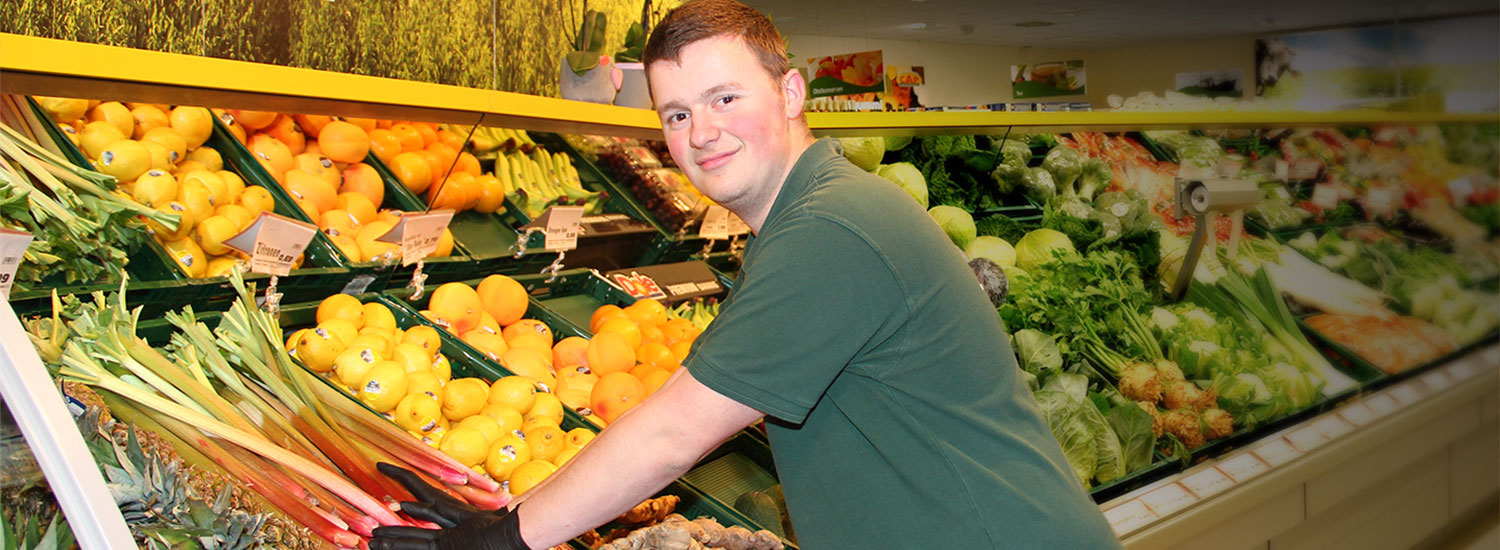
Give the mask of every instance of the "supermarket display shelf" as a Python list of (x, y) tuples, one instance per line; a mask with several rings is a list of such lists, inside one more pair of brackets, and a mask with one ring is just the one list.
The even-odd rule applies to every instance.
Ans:
[[(1404, 434), (1414, 434), (1430, 447), (1451, 442), (1438, 433), (1424, 433), (1421, 428), (1446, 415), (1479, 412), (1475, 427), (1494, 418), (1493, 404), (1500, 395), (1496, 366), (1500, 364), (1500, 344), (1471, 352), (1404, 381), (1345, 400), (1332, 409), (1254, 440), (1237, 450), (1199, 464), (1101, 504), (1101, 508), (1128, 548), (1169, 548), (1198, 538), (1209, 529), (1245, 516), (1247, 512), (1290, 490), (1300, 490), (1331, 471), (1336, 475), (1353, 476), (1355, 470), (1344, 468), (1356, 460), (1380, 460), (1383, 454), (1402, 455), (1425, 450), (1394, 444)], [(1381, 479), (1349, 479), (1337, 491), (1344, 497), (1356, 495), (1362, 487), (1376, 485)], [(1296, 510), (1310, 517), (1323, 510)], [(1466, 435), (1457, 426), (1451, 436)], [(1266, 539), (1280, 533), (1265, 531)], [(1473, 405), (1470, 411), (1456, 410)]]

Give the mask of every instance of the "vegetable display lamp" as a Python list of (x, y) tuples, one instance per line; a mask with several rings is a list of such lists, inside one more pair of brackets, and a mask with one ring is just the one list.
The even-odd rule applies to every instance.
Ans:
[(1175, 300), (1180, 300), (1188, 288), (1205, 244), (1212, 236), (1212, 226), (1217, 214), (1223, 212), (1231, 214), (1233, 222), (1229, 246), (1232, 254), (1237, 247), (1239, 236), (1242, 230), (1244, 209), (1254, 206), (1261, 199), (1261, 192), (1255, 184), (1247, 180), (1202, 178), (1188, 179), (1178, 177), (1175, 181), (1175, 199), (1174, 216), (1179, 219), (1189, 215), (1196, 219), (1195, 230), (1171, 290), (1170, 296)]

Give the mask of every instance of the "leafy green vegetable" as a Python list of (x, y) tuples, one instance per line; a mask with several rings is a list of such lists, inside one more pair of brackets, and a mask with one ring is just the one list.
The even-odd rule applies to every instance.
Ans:
[(972, 240), (965, 250), (965, 254), (970, 258), (986, 258), (994, 262), (1002, 268), (1007, 268), (1015, 265), (1017, 253), (1011, 244), (1003, 239), (991, 236), (978, 236)]
[(1024, 193), (1037, 200), (1045, 202), (1057, 195), (1058, 187), (1051, 172), (1039, 167), (1026, 168), (1022, 175), (1020, 182)]
[(964, 151), (971, 151), (977, 149), (974, 135), (946, 135), (940, 136), (924, 137), (920, 141), (921, 152), (929, 157), (944, 157)]
[(1017, 265), (1028, 271), (1034, 271), (1038, 266), (1052, 261), (1059, 255), (1073, 255), (1077, 253), (1072, 242), (1067, 236), (1057, 231), (1044, 228), (1029, 232), (1016, 243), (1017, 257)]
[(914, 139), (910, 136), (888, 136), (883, 138), (885, 143), (885, 151), (890, 152), (902, 150), (910, 144)]
[(971, 215), (963, 210), (954, 206), (940, 205), (930, 208), (928, 213), (939, 225), (953, 242), (962, 250), (977, 237), (974, 221)]
[(1034, 375), (1040, 379), (1047, 379), (1051, 374), (1061, 371), (1063, 364), (1061, 352), (1053, 337), (1035, 329), (1023, 329), (1018, 331), (1012, 336), (1013, 346), (1016, 352), (1022, 369)]
[(1078, 195), (1074, 183), (1083, 172), (1083, 161), (1076, 149), (1063, 145), (1058, 145), (1049, 150), (1042, 163), (1042, 168), (1051, 174), (1059, 192), (1065, 195), (1072, 196)]
[(885, 142), (883, 138), (873, 137), (857, 137), (853, 138), (837, 138), (843, 150), (843, 155), (852, 163), (866, 171), (874, 171), (879, 165), (885, 153)]
[(1042, 227), (1065, 235), (1074, 246), (1085, 250), (1096, 241), (1103, 238), (1103, 227), (1099, 221), (1085, 217), (1073, 216), (1063, 212), (1053, 203), (1049, 203), (1043, 210)]
[(1055, 437), (1061, 446), (1070, 466), (1086, 486), (1091, 486), (1096, 479), (1100, 483), (1111, 481), (1126, 473), (1125, 462), (1120, 441), (1103, 415), (1087, 395), (1088, 379), (1082, 375), (1061, 373), (1053, 376), (1034, 395)]
[(992, 142), (997, 146), (997, 150), (1000, 154), (1002, 163), (1020, 167), (1026, 167), (1029, 163), (1032, 157), (1031, 147), (1024, 140), (1008, 139), (1007, 140)]
[(1110, 426), (1120, 442), (1126, 472), (1132, 472), (1149, 466), (1156, 443), (1156, 438), (1152, 430), (1153, 419), (1146, 410), (1132, 404), (1113, 406), (1106, 415)]
[(976, 220), (977, 236), (992, 236), (1000, 238), (1010, 243), (1018, 242), (1026, 233), (1026, 229), (1014, 219), (1002, 214), (995, 214)]
[(881, 177), (895, 183), (915, 199), (924, 209), (928, 207), (928, 191), (926, 180), (918, 169), (910, 163), (902, 162), (896, 164), (881, 165), (875, 173)]

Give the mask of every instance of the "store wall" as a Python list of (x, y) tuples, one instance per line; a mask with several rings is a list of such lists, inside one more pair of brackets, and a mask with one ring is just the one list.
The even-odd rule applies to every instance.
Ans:
[(805, 64), (806, 58), (879, 49), (883, 50), (885, 64), (924, 66), (927, 84), (915, 90), (922, 103), (928, 106), (954, 106), (1011, 101), (1010, 65), (1083, 59), (1086, 65), (1088, 82), (1085, 95), (1057, 97), (1057, 101), (1087, 101), (1102, 109), (1110, 93), (1127, 97), (1145, 90), (1159, 95), (1174, 87), (1175, 73), (1240, 69), (1244, 75), (1247, 96), (1253, 95), (1254, 37), (1243, 37), (1120, 48), (1086, 49), (1051, 49), (805, 35), (789, 35), (788, 40), (795, 62)]

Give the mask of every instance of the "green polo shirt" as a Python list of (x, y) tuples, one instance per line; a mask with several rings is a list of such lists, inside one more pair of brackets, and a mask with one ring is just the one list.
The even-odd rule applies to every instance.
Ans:
[(923, 209), (898, 187), (845, 161), (831, 139), (814, 143), (796, 162), (758, 235), (747, 245), (739, 279), (713, 324), (698, 338), (686, 365), (698, 382), (768, 415), (768, 433), (788, 507), (801, 545), (806, 549), (1029, 548), (1118, 548), (1115, 535), (1068, 465), (1018, 370), (1001, 322), (962, 255)]

